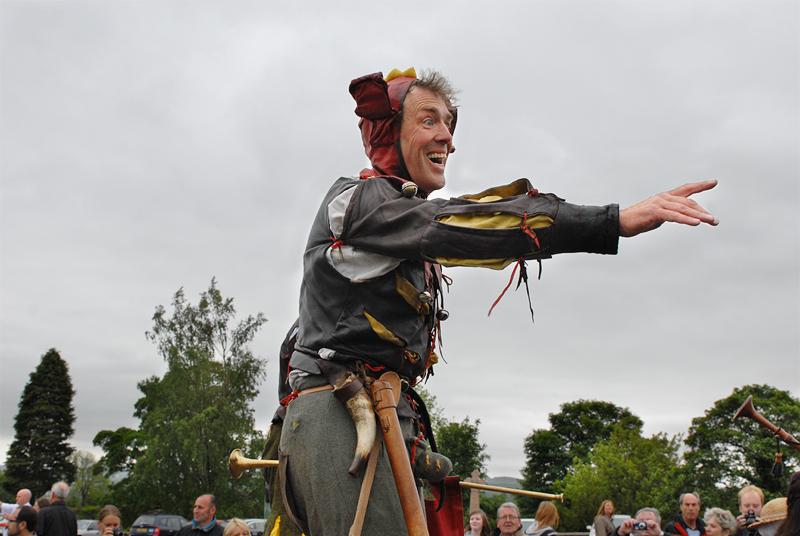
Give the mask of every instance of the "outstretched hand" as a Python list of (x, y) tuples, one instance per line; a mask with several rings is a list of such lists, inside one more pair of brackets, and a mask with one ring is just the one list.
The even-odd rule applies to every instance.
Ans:
[(631, 237), (657, 228), (665, 222), (672, 222), (695, 226), (705, 223), (715, 226), (720, 222), (700, 205), (689, 197), (694, 194), (714, 188), (717, 184), (716, 179), (685, 184), (672, 190), (655, 195), (620, 211), (619, 220), (620, 236)]

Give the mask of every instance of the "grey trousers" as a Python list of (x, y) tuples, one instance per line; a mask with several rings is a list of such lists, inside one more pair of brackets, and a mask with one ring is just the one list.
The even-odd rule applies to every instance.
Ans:
[[(291, 491), (291, 508), (297, 517), (306, 536), (346, 536), (354, 518), (364, 470), (358, 477), (353, 477), (346, 472), (353, 458), (356, 438), (354, 425), (343, 404), (334, 398), (331, 391), (323, 391), (298, 397), (289, 405), (280, 440), (280, 451), (286, 462), (287, 483)], [(362, 535), (407, 536), (407, 530), (386, 452), (383, 448), (378, 462)]]

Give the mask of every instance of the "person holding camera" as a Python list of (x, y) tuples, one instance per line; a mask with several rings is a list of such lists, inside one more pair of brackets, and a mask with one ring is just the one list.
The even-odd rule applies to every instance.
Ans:
[(760, 516), (765, 499), (763, 491), (759, 487), (752, 485), (744, 486), (738, 493), (740, 515), (736, 517), (736, 521), (737, 527), (736, 536), (758, 536), (758, 530), (754, 528), (749, 528), (751, 524), (755, 523)]
[(123, 532), (121, 528), (121, 515), (119, 509), (115, 506), (110, 504), (103, 507), (98, 514), (98, 528), (99, 536), (122, 536)]
[(646, 507), (638, 510), (633, 518), (625, 520), (616, 530), (616, 536), (627, 536), (632, 534), (635, 536), (664, 536), (664, 532), (661, 529), (661, 517), (659, 511), (654, 508)]

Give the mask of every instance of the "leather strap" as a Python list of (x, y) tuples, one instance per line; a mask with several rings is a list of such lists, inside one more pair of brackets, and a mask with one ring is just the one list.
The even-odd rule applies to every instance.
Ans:
[(303, 390), (299, 392), (297, 396), (303, 396), (315, 393), (324, 391), (333, 390), (333, 386), (329, 384), (325, 384), (327, 385), (323, 385)]
[(377, 462), (381, 447), (380, 435), (377, 435), (371, 450), (362, 483), (357, 506), (355, 517), (349, 532), (348, 536), (360, 536), (362, 531), (370, 494), (376, 471)]

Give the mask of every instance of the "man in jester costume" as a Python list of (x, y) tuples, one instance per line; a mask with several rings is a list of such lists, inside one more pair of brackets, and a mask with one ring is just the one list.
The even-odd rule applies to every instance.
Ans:
[[(556, 254), (582, 252), (616, 255), (620, 237), (631, 237), (671, 222), (688, 225), (717, 224), (716, 218), (688, 196), (715, 187), (714, 180), (683, 185), (621, 210), (617, 205), (585, 206), (571, 204), (553, 194), (539, 192), (526, 178), (453, 199), (427, 199), (444, 186), (446, 165), (453, 154), (457, 113), (452, 86), (439, 72), (429, 72), (418, 78), (413, 69), (366, 75), (350, 82), (363, 143), (372, 166), (355, 177), (339, 177), (328, 190), (313, 221), (305, 251), (298, 324), (288, 336), (282, 363), (282, 409), (271, 432), (271, 446), (281, 457), (281, 476), (274, 475), (273, 498), (282, 487), (281, 530), (293, 522), (308, 536), (353, 534), (354, 519), (363, 518), (357, 529), (363, 534), (404, 535), (409, 533), (387, 450), (380, 442), (382, 424), (376, 433), (368, 389), (382, 373), (395, 372), (401, 383), (396, 409), (409, 463), (417, 482), (440, 483), (452, 468), (448, 459), (436, 453), (424, 406), (413, 387), (433, 373), (442, 324), (448, 317), (441, 288), (448, 283), (441, 266), (471, 266), (501, 269), (511, 264), (527, 284), (525, 261), (546, 259)], [(365, 476), (369, 474), (368, 503), (358, 502)], [(367, 457), (375, 450), (371, 475)]]

